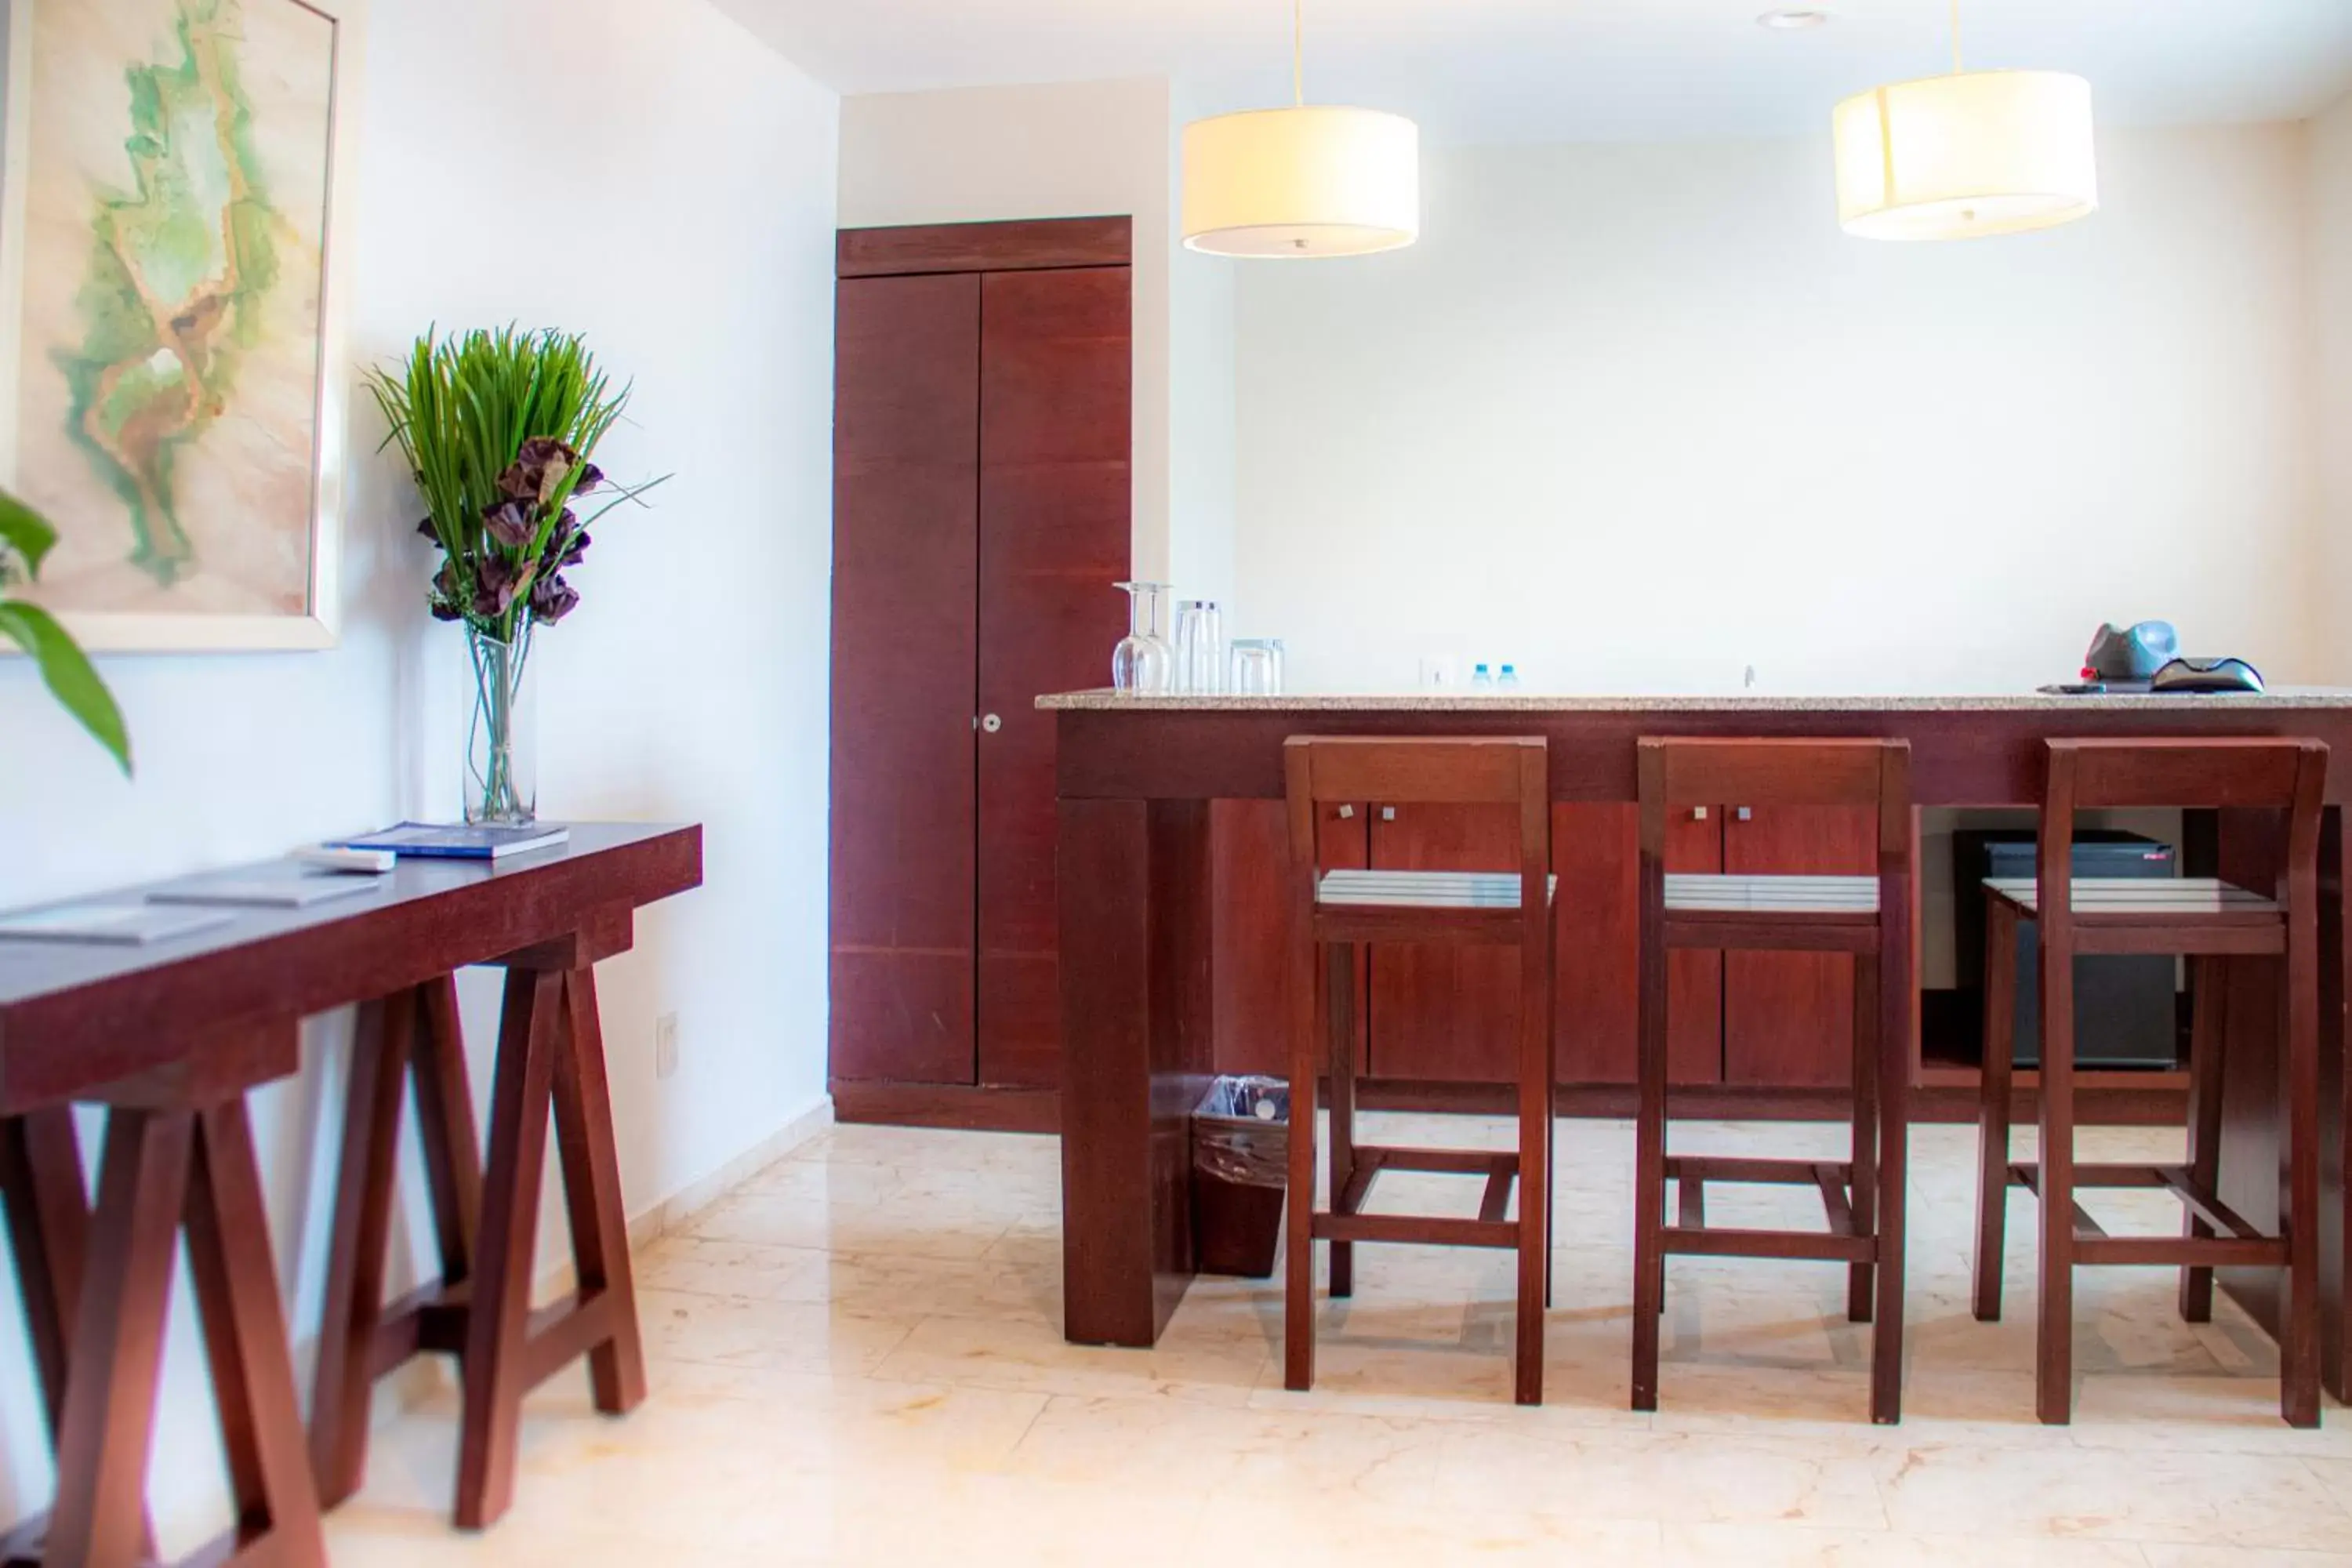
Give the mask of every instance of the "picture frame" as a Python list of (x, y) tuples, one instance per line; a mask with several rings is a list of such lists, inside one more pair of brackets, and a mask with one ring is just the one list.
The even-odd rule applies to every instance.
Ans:
[[(0, 485), (35, 506), (59, 530), (59, 546), (29, 597), (47, 605), (92, 653), (184, 653), (317, 650), (339, 641), (344, 493), (353, 383), (348, 332), (357, 134), (363, 92), (367, 0), (0, 0), (0, 37), (5, 39), (5, 97), (0, 97)], [(265, 352), (273, 378), (205, 400), (212, 386), (193, 367), (222, 361), (157, 354), (164, 377), (194, 382), (184, 401), (208, 413), (185, 447), (148, 437), (136, 450), (146, 465), (110, 462), (112, 448), (83, 458), (97, 483), (60, 456), (55, 341), (73, 328), (63, 321), (56, 243), (27, 242), (58, 227), (54, 184), (46, 210), (35, 210), (34, 182), (62, 178), (36, 129), (46, 130), (37, 42), (79, 26), (103, 48), (129, 31), (84, 22), (104, 15), (138, 23), (149, 10), (173, 27), (161, 59), (124, 58), (125, 76), (178, 68), (175, 83), (214, 87), (218, 76), (197, 68), (188, 18), (201, 15), (219, 50), (260, 49), (257, 16), (302, 44), (302, 63), (316, 71), (318, 25), (327, 29), (324, 124), (317, 123), (315, 94), (261, 131), (306, 155), (318, 134), (315, 265), (303, 219), (313, 216), (308, 182), (296, 182), (292, 217), (273, 226), (296, 236), (275, 276), (282, 295), (316, 279), (315, 312), (270, 300)], [(128, 500), (207, 465), (215, 473), (183, 530), (174, 512)], [(182, 461), (205, 441), (270, 456), (264, 504), (243, 517), (236, 458), (218, 449)], [(205, 538), (268, 562), (267, 583), (259, 587), (207, 571), (199, 543)], [(310, 355), (307, 472), (287, 431), (299, 427), (298, 357)], [(131, 122), (132, 89), (87, 113), (118, 112), (142, 149), (164, 139)], [(151, 550), (157, 512), (171, 523), (174, 544), (160, 561)], [(120, 552), (136, 573), (110, 557), (76, 580), (58, 562), (85, 565), (99, 551)], [(280, 73), (262, 59), (254, 74), (263, 94), (280, 89)], [(36, 34), (47, 7), (58, 7), (67, 23), (49, 34)], [(75, 59), (82, 84), (102, 79), (101, 61)], [(247, 129), (262, 110), (242, 97), (235, 105)], [(147, 176), (141, 169), (135, 189), (144, 208)]]

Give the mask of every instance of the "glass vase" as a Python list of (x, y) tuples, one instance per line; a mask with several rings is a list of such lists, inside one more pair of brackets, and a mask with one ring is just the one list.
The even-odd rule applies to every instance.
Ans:
[(1160, 620), (1168, 584), (1137, 581), (1114, 584), (1130, 595), (1130, 632), (1114, 649), (1113, 681), (1115, 689), (1147, 693), (1164, 692), (1171, 689), (1173, 656)]
[(535, 685), (530, 668), (531, 619), (524, 616), (510, 639), (469, 624), (466, 642), (473, 680), (472, 708), (464, 759), (463, 791), (465, 816), (468, 825), (517, 826), (531, 823), (536, 816), (536, 759)]

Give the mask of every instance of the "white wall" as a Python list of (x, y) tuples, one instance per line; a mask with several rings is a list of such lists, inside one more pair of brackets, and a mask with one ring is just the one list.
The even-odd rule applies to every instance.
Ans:
[(2322, 675), (2303, 593), (2313, 486), (2305, 384), (2304, 138), (2299, 126), (2104, 133), (2102, 214), (2044, 236), (1927, 247), (1852, 241), (1835, 226), (1825, 142), (1482, 150), (1431, 154), (1422, 243), (1363, 261), (1244, 269), (1236, 306), (1239, 442), (1237, 630), (1286, 637), (1297, 677), (1313, 686), (1410, 687), (1427, 650), (1518, 662), (1530, 686), (1580, 689), (1736, 689), (1750, 664), (1766, 689), (2013, 689), (2071, 674), (2102, 618), (2170, 617), (2193, 650), (2248, 654), (2276, 679)]
[(1181, 125), (1194, 119), (1231, 110), (1181, 80), (1171, 84), (1168, 143), (1171, 249), (1171, 426), (1170, 574), (1182, 596), (1230, 601), (1234, 588), (1237, 427), (1234, 315), (1241, 263), (1189, 250), (1181, 246)]
[[(599, 457), (620, 476), (677, 472), (648, 511), (613, 515), (576, 579), (584, 605), (541, 642), (541, 808), (550, 816), (705, 822), (707, 887), (640, 918), (637, 950), (600, 970), (625, 1194), (635, 1213), (710, 1173), (822, 1102), (824, 1076), (824, 929), (832, 259), (837, 100), (700, 0), (378, 0), (361, 126), (361, 178), (348, 233), (359, 257), (352, 340), (366, 363), (395, 355), (422, 329), (519, 321), (579, 331), (638, 390), (632, 417)], [(140, 776), (128, 784), (48, 707), (23, 663), (0, 660), (0, 906), (278, 852), (297, 843), (456, 805), (457, 634), (423, 613), (431, 548), (411, 535), (418, 503), (394, 465), (370, 458), (351, 478), (343, 646), (320, 655), (105, 660), (135, 735)], [(256, 1099), (275, 1241), (301, 1335), (312, 1331), (346, 1025), (329, 1018), (309, 1031), (305, 1077)], [(175, 1321), (154, 1499), (168, 1544), (204, 1535), (224, 1520), (205, 1393), (184, 1287)], [(19, 1332), (0, 1331), (0, 1519), (38, 1506), (49, 1475)], [(467, 1027), (478, 1095), (488, 1090), (494, 978), (467, 976)], [(652, 1073), (652, 1019), (680, 1012), (682, 1070), (660, 1084)], [(372, 452), (383, 431), (366, 411), (354, 417), (354, 450)]]
[(2318, 456), (2320, 493), (2313, 548), (2321, 569), (2312, 574), (2314, 627), (2327, 679), (2352, 684), (2352, 618), (2345, 611), (2352, 602), (2352, 97), (2310, 121), (2308, 204), (2312, 307), (2312, 441)]
[(1169, 83), (1153, 79), (851, 96), (841, 100), (840, 224), (855, 227), (1118, 215), (1133, 217), (1133, 537), (1137, 572), (1162, 573), (1170, 552), (1170, 382)]

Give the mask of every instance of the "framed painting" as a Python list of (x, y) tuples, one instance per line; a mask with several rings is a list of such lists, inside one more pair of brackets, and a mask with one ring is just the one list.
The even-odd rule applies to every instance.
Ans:
[(320, 648), (335, 642), (349, 380), (342, 325), (349, 250), (339, 232), (350, 197), (363, 0), (0, 0), (7, 53), (0, 152), (0, 483), (49, 518), (60, 536), (30, 597), (50, 607), (91, 650), (178, 651)]

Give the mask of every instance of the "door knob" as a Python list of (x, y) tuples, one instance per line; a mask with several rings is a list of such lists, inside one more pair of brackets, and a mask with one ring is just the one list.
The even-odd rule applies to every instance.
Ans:
[(992, 713), (984, 716), (981, 721), (981, 728), (986, 732), (993, 734), (1000, 731), (1003, 727), (1003, 721), (1000, 716)]

